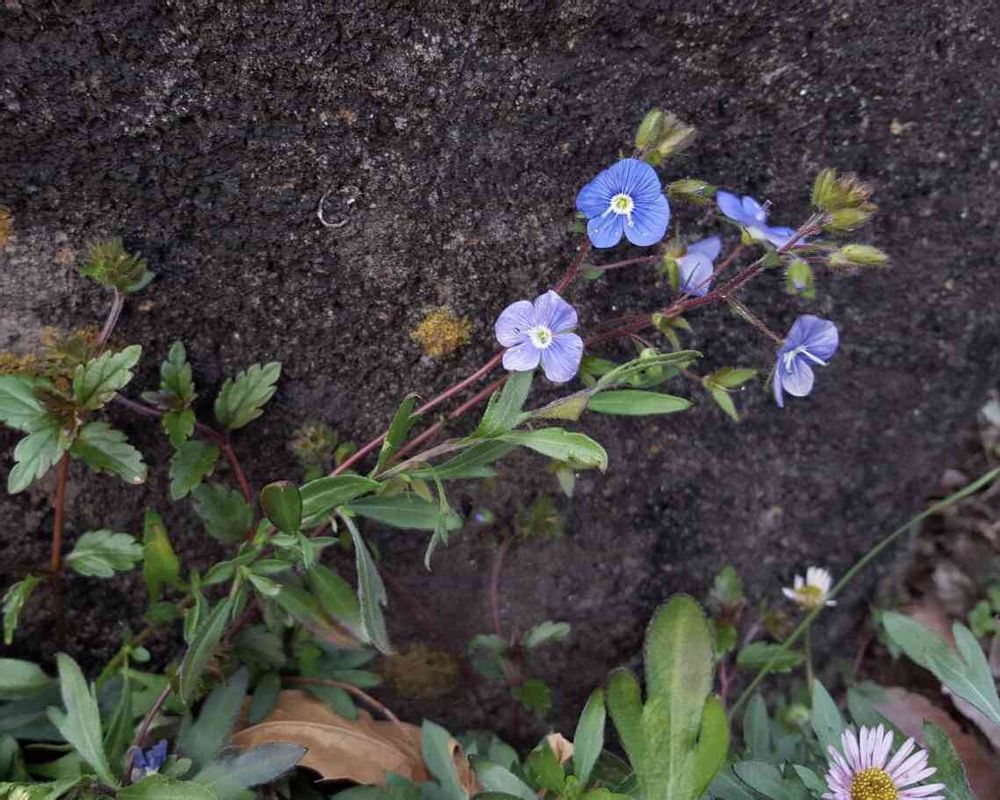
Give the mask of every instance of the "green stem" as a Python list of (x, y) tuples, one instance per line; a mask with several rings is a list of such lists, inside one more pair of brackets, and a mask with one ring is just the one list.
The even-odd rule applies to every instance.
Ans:
[(804, 649), (807, 685), (811, 693), (814, 679), (814, 675), (812, 651), (812, 644), (811, 629), (806, 629), (804, 636)]
[[(849, 583), (860, 572), (881, 553), (915, 525), (928, 517), (938, 513), (982, 489), (1000, 476), (1000, 466), (981, 476), (970, 484), (929, 507), (909, 520), (883, 539), (857, 561), (844, 575), (830, 591), (828, 599), (836, 597)], [(732, 719), (742, 706), (747, 701), (785, 653), (804, 636), (825, 606), (819, 606), (805, 617), (789, 637), (784, 640), (769, 661), (746, 688), (731, 708), (729, 715)]]

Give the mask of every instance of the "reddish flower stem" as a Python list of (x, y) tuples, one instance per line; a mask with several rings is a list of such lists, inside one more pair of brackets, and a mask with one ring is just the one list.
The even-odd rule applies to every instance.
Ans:
[(54, 500), (54, 517), (49, 569), (49, 578), (53, 599), (57, 640), (64, 645), (66, 640), (66, 624), (63, 600), (61, 576), (62, 566), (62, 546), (70, 455), (67, 451), (61, 458), (58, 467), (57, 482)]

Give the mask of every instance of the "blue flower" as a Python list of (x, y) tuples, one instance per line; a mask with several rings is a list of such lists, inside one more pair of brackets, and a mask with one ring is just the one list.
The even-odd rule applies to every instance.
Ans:
[(711, 287), (714, 263), (721, 250), (721, 239), (717, 236), (713, 236), (701, 240), (687, 246), (685, 255), (676, 260), (679, 270), (679, 289), (688, 294), (701, 297), (708, 293)]
[(571, 331), (577, 326), (577, 311), (552, 289), (532, 302), (525, 300), (514, 302), (502, 312), (495, 323), (495, 335), (500, 344), (506, 348), (502, 362), (507, 371), (531, 371), (541, 363), (546, 376), (551, 382), (562, 383), (574, 378), (579, 368), (583, 351), (583, 340)]
[(665, 235), (670, 220), (670, 209), (667, 199), (662, 192), (659, 177), (649, 164), (634, 158), (626, 158), (600, 173), (579, 191), (576, 200), (576, 208), (588, 218), (587, 234), (595, 248), (609, 248), (618, 244), (623, 235), (632, 243), (639, 246), (650, 246), (660, 241)]
[(825, 366), (836, 352), (839, 344), (839, 332), (834, 322), (811, 315), (802, 315), (796, 319), (777, 354), (773, 385), (774, 396), (779, 408), (784, 406), (784, 392), (797, 397), (805, 397), (812, 391), (814, 380), (813, 364)]
[(717, 203), (720, 210), (725, 216), (743, 226), (748, 232), (752, 238), (759, 241), (764, 240), (779, 248), (785, 246), (795, 233), (795, 229), (784, 227), (772, 227), (767, 225), (768, 209), (749, 196), (738, 197), (733, 194), (719, 190), (716, 195)]
[(150, 774), (158, 773), (165, 762), (167, 757), (168, 745), (166, 739), (162, 739), (145, 751), (138, 747), (131, 748), (132, 760), (132, 768), (131, 781), (135, 782)]

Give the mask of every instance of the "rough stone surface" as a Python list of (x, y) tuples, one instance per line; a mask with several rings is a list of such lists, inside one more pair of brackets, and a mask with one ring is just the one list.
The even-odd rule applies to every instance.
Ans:
[[(894, 257), (887, 272), (822, 278), (819, 300), (803, 305), (782, 295), (779, 276), (767, 274), (745, 296), (780, 331), (804, 308), (838, 320), (843, 348), (811, 398), (779, 412), (758, 387), (737, 399), (747, 418), (735, 426), (704, 402), (686, 415), (651, 421), (587, 419), (584, 426), (610, 449), (609, 473), (582, 475), (562, 540), (515, 548), (505, 562), (502, 613), (519, 629), (546, 618), (570, 620), (575, 637), (536, 666), (557, 690), (555, 723), (564, 729), (609, 668), (634, 658), (650, 610), (673, 591), (703, 592), (713, 572), (729, 560), (744, 570), (753, 596), (772, 598), (794, 569), (818, 561), (840, 571), (877, 537), (914, 511), (952, 448), (953, 436), (1000, 368), (1000, 293), (996, 278), (1000, 200), (1000, 33), (994, 1), (874, 3), (831, 0), (768, 2), (366, 3), (69, 2), (57, 4), (0, 2), (0, 200), (14, 211), (15, 236), (0, 255), (0, 347), (25, 349), (42, 323), (73, 327), (101, 320), (108, 299), (74, 274), (69, 257), (91, 239), (116, 234), (148, 259), (159, 280), (128, 307), (119, 336), (143, 344), (147, 357), (135, 388), (153, 385), (157, 363), (173, 339), (185, 339), (207, 411), (222, 377), (253, 361), (278, 359), (286, 366), (280, 392), (265, 417), (235, 441), (256, 487), (294, 471), (282, 443), (304, 419), (322, 418), (357, 440), (375, 434), (408, 389), (429, 395), (479, 365), (491, 350), (490, 322), (505, 304), (555, 282), (575, 248), (566, 229), (577, 187), (629, 145), (630, 131), (646, 107), (659, 102), (699, 125), (703, 135), (689, 156), (667, 167), (667, 177), (697, 176), (771, 200), (776, 223), (791, 224), (805, 215), (811, 175), (827, 164), (872, 180), (883, 212), (868, 235)], [(393, 591), (393, 632), (399, 643), (426, 638), (459, 652), (470, 635), (489, 629), (486, 585), (493, 539), (471, 529), (422, 571), (422, 534), (372, 531), (404, 594)], [(204, 565), (218, 553), (186, 508), (166, 508), (166, 447), (153, 427), (116, 410), (112, 415), (155, 464), (149, 486), (138, 490), (73, 470), (68, 538), (97, 526), (137, 532), (144, 506), (163, 508), (189, 564)], [(70, 587), (75, 653), (93, 664), (111, 653), (127, 622), (136, 625), (143, 601), (137, 581), (75, 580)], [(44, 563), (51, 526), (47, 485), (0, 502), (2, 583)], [(625, 271), (573, 290), (584, 327), (628, 308), (653, 308), (661, 291), (650, 277)], [(767, 365), (769, 344), (719, 310), (692, 319), (709, 365)], [(443, 304), (476, 319), (473, 343), (445, 363), (425, 360), (408, 334), (426, 309)], [(506, 710), (495, 692), (458, 690), (444, 706), (410, 705), (456, 727), (504, 723)], [(492, 502), (503, 517), (556, 486), (537, 459), (510, 461), (511, 493), (461, 498), (466, 506)], [(52, 656), (47, 614), (40, 600), (13, 654)], [(679, 207), (674, 213), (685, 231), (699, 229), (700, 215)], [(325, 192), (327, 217), (347, 224), (323, 228), (315, 213)], [(163, 658), (177, 642), (159, 641), (153, 648)], [(4, 463), (16, 438), (3, 432)]]

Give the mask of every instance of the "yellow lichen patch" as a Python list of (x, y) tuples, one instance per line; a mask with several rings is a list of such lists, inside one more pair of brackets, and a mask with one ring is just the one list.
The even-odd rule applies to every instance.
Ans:
[(13, 222), (11, 212), (5, 206), (0, 206), (0, 248), (5, 246), (11, 235), (13, 228)]
[(33, 376), (38, 374), (39, 370), (39, 366), (37, 358), (32, 354), (18, 354), (10, 352), (0, 352), (0, 375), (24, 375)]
[(417, 643), (408, 648), (406, 652), (382, 659), (382, 671), (397, 693), (401, 696), (414, 699), (431, 700), (439, 699), (454, 689), (458, 682), (459, 668), (457, 660), (449, 653), (433, 649), (423, 643)]
[(411, 338), (420, 343), (426, 356), (433, 358), (441, 358), (451, 354), (469, 341), (473, 323), (467, 318), (459, 317), (445, 307), (439, 307), (430, 311), (411, 333)]

